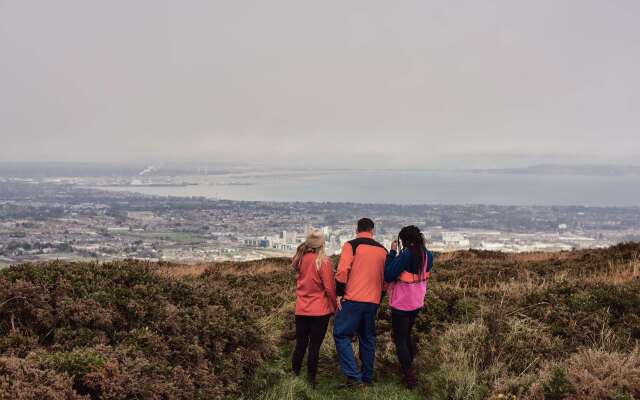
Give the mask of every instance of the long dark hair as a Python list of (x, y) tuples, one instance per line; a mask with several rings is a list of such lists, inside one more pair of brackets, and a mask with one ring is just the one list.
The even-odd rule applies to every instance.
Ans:
[(416, 264), (416, 270), (419, 273), (424, 273), (426, 253), (427, 249), (426, 248), (425, 239), (423, 234), (418, 227), (411, 225), (402, 228), (398, 236), (398, 241), (401, 245), (403, 249), (408, 249), (411, 253)]

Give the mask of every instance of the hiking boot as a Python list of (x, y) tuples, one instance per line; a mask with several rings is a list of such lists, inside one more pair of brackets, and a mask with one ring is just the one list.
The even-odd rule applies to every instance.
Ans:
[(338, 386), (338, 389), (347, 389), (361, 386), (362, 384), (363, 383), (359, 381), (351, 378), (347, 378), (346, 381)]
[(403, 370), (403, 382), (406, 387), (411, 390), (415, 389), (417, 386), (417, 380), (414, 369), (410, 368), (406, 370)]

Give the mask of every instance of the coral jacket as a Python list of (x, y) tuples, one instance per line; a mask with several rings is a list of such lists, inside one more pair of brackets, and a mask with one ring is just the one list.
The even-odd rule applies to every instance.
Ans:
[(316, 267), (316, 254), (311, 252), (303, 255), (297, 276), (296, 291), (296, 299), (295, 314), (305, 316), (322, 316), (334, 313), (336, 306), (336, 293), (335, 282), (332, 263), (326, 256), (318, 271)]
[(387, 290), (384, 281), (384, 269), (387, 252), (383, 246), (374, 240), (372, 234), (368, 232), (362, 232), (357, 235), (357, 239), (344, 243), (336, 275), (337, 295), (343, 295), (345, 300), (379, 304), (381, 300), (383, 290)]

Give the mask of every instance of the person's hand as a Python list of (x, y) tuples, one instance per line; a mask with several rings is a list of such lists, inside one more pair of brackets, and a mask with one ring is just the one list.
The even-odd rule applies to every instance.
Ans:
[(391, 242), (391, 248), (389, 248), (393, 251), (397, 251), (398, 247), (398, 242), (399, 241), (395, 240)]
[(337, 309), (341, 311), (342, 309), (342, 296), (337, 296), (336, 300), (337, 308)]

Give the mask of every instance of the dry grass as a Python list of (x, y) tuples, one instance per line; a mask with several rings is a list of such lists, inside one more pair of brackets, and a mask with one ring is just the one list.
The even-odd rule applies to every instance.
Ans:
[(276, 272), (282, 271), (286, 266), (286, 259), (280, 259), (275, 260), (268, 259), (250, 264), (246, 263), (227, 262), (221, 263), (205, 263), (183, 264), (164, 264), (158, 268), (158, 273), (166, 277), (178, 278), (191, 277), (197, 277), (212, 269), (222, 272), (226, 275), (244, 276), (249, 275), (267, 275)]
[(586, 349), (572, 355), (566, 360), (559, 362), (547, 362), (537, 376), (529, 394), (523, 397), (524, 399), (539, 400), (544, 400), (544, 384), (549, 381), (553, 371), (559, 369), (565, 372), (567, 381), (573, 393), (567, 393), (563, 398), (569, 400), (631, 399), (637, 399), (640, 395), (640, 350), (637, 348), (629, 353), (609, 352), (600, 350)]
[(533, 262), (556, 261), (565, 261), (572, 260), (577, 258), (576, 252), (529, 252), (527, 253), (509, 253), (507, 259), (514, 262)]
[(161, 276), (174, 278), (195, 277), (202, 275), (211, 266), (207, 264), (198, 264), (190, 265), (179, 265), (163, 266), (158, 268), (158, 272)]
[(598, 273), (581, 277), (575, 277), (575, 279), (579, 279), (583, 282), (591, 284), (606, 283), (618, 285), (625, 284), (634, 280), (640, 278), (640, 259), (636, 259), (625, 263), (615, 264), (610, 262), (607, 267)]
[(487, 328), (482, 322), (475, 322), (468, 324), (458, 324), (450, 326), (438, 340), (439, 348), (438, 357), (441, 361), (440, 369), (439, 384), (452, 400), (468, 400), (482, 398), (483, 393), (480, 389), (480, 380), (482, 365), (482, 349), (487, 332)]

